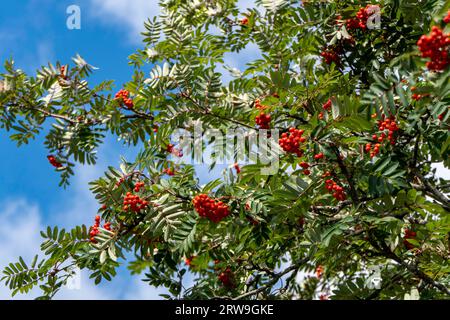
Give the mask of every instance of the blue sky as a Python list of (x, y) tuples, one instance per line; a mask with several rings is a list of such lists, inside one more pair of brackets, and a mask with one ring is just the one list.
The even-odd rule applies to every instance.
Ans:
[[(93, 0), (73, 1), (51, 0), (7, 1), (0, 12), (0, 61), (14, 57), (17, 67), (31, 74), (42, 65), (52, 62), (70, 63), (71, 57), (78, 53), (91, 64), (99, 68), (91, 79), (96, 82), (106, 79), (115, 79), (117, 87), (129, 80), (132, 70), (127, 63), (127, 57), (141, 46), (139, 33), (143, 28), (143, 20), (158, 13), (157, 0)], [(0, 159), (0, 220), (0, 268), (20, 255), (27, 259), (39, 252), (40, 237), (38, 231), (49, 225), (57, 225), (69, 228), (79, 224), (90, 224), (99, 207), (88, 190), (88, 182), (98, 178), (108, 165), (118, 165), (119, 155), (132, 156), (135, 150), (127, 149), (110, 137), (98, 151), (99, 159), (97, 166), (78, 166), (68, 189), (58, 188), (59, 176), (48, 163), (46, 158), (47, 152), (43, 145), (43, 135), (28, 145), (18, 148), (9, 140), (7, 132), (0, 131), (0, 147), (2, 151)], [(106, 282), (97, 287), (89, 280), (87, 273), (82, 273), (80, 290), (63, 289), (57, 298), (68, 299), (154, 299), (166, 290), (153, 288), (140, 281), (140, 276), (130, 276), (126, 268), (122, 267), (118, 277), (110, 283)], [(81, 30), (70, 30), (66, 27), (67, 7), (74, 4), (81, 8)], [(241, 68), (245, 62), (230, 54), (226, 58), (228, 65)], [(0, 299), (10, 299), (9, 292), (0, 285)], [(249, 47), (246, 56), (250, 59), (257, 55), (257, 48)], [(27, 295), (19, 295), (15, 298), (27, 299), (35, 297), (38, 292), (34, 291)], [(240, 1), (241, 8), (251, 7), (252, 1)]]

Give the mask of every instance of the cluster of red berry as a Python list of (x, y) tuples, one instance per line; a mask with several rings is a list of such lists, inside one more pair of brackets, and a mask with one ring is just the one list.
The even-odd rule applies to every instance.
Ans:
[(182, 157), (183, 155), (182, 150), (175, 148), (173, 144), (168, 144), (166, 148), (166, 151), (169, 153), (174, 155), (178, 157)]
[(248, 25), (248, 19), (249, 18), (245, 17), (241, 19), (240, 22), (241, 25)]
[(56, 168), (61, 168), (63, 166), (60, 162), (56, 160), (55, 156), (51, 155), (48, 155), (47, 158), (51, 165)]
[[(387, 138), (393, 146), (395, 144), (394, 133), (399, 130), (399, 128), (397, 122), (396, 122), (394, 117), (393, 117), (382, 120), (378, 120), (378, 127), (379, 131), (383, 131), (388, 130), (388, 134)], [(386, 137), (385, 133), (381, 133), (380, 137), (376, 137), (376, 135), (373, 135), (373, 139), (377, 138), (379, 142), (383, 142)]]
[(332, 106), (332, 102), (331, 99), (328, 99), (328, 101), (322, 105), (323, 109), (327, 111), (329, 111), (330, 110)]
[(339, 201), (343, 201), (346, 200), (346, 196), (343, 188), (337, 184), (337, 183), (330, 179), (329, 179), (325, 181), (325, 185), (326, 189), (330, 192), (335, 199)]
[(90, 231), (90, 240), (92, 243), (96, 243), (95, 236), (99, 234), (100, 231), (98, 229), (100, 225), (100, 217), (98, 214), (95, 218), (95, 222), (93, 226), (91, 226)]
[[(372, 145), (371, 143), (367, 143), (365, 147), (365, 151), (368, 153), (370, 153), (370, 157), (373, 158), (379, 154), (381, 146), (381, 144), (379, 143), (374, 144), (373, 148), (372, 150)], [(376, 136), (375, 134), (374, 136)]]
[[(95, 243), (97, 243), (95, 236), (97, 236), (100, 232), (99, 230), (101, 217), (98, 214), (95, 218), (95, 220), (94, 225), (90, 227), (90, 233), (89, 231), (90, 238), (90, 242)], [(103, 227), (107, 230), (111, 230), (111, 224), (110, 222), (106, 222)]]
[(404, 244), (409, 250), (414, 248), (414, 245), (408, 241), (406, 240), (409, 239), (414, 239), (416, 236), (417, 235), (416, 232), (409, 229), (405, 229), (404, 239), (403, 242)]
[(256, 99), (254, 102), (254, 106), (256, 109), (263, 110), (267, 108), (267, 106), (266, 105), (262, 105), (260, 101), (260, 99)]
[(193, 204), (195, 209), (201, 217), (205, 218), (205, 217), (215, 223), (219, 222), (230, 214), (229, 207), (221, 201), (216, 202), (216, 201), (205, 194), (201, 194), (196, 196), (193, 200)]
[[(371, 138), (376, 142), (372, 150), (372, 143), (367, 143), (365, 147), (365, 152), (370, 153), (371, 159), (377, 155), (378, 155), (381, 147), (381, 143), (387, 139), (391, 145), (395, 145), (395, 140), (394, 136), (395, 132), (399, 130), (398, 124), (393, 117), (378, 121), (378, 128), (381, 133), (379, 136), (375, 134)], [(388, 134), (382, 132), (388, 129)]]
[(236, 162), (233, 166), (236, 171), (237, 174), (240, 174), (241, 170), (239, 164), (237, 163)]
[(321, 52), (321, 55), (324, 59), (326, 64), (331, 64), (333, 61), (337, 66), (340, 62), (340, 58), (338, 52), (332, 48), (327, 48)]
[(137, 213), (146, 208), (149, 202), (141, 198), (137, 195), (132, 194), (131, 192), (127, 192), (123, 202), (123, 210), (125, 211), (130, 210)]
[(450, 23), (450, 10), (449, 10), (446, 16), (447, 17), (444, 17), (443, 21), (445, 21), (443, 22), (447, 24)]
[(163, 171), (163, 173), (168, 174), (166, 175), (173, 176), (175, 174), (175, 170), (171, 168), (164, 168)]
[(270, 127), (271, 118), (270, 114), (266, 114), (263, 112), (261, 112), (255, 119), (256, 123), (259, 127), (261, 129), (269, 129)]
[(366, 30), (367, 28), (367, 22), (369, 18), (375, 11), (378, 6), (372, 5), (368, 5), (365, 7), (360, 8), (356, 15), (356, 17), (351, 19), (347, 19), (346, 23), (347, 29), (351, 30), (354, 29), (359, 29)]
[(444, 34), (442, 30), (438, 26), (433, 26), (430, 36), (422, 35), (417, 44), (422, 54), (422, 57), (431, 59), (431, 61), (428, 61), (426, 65), (429, 70), (436, 71), (440, 71), (445, 69), (450, 63), (449, 51), (450, 43), (450, 34)]
[(234, 276), (230, 268), (228, 267), (224, 270), (226, 271), (221, 272), (218, 277), (219, 281), (226, 287), (228, 288), (232, 288), (235, 286), (234, 281)]
[(280, 139), (279, 140), (279, 144), (285, 152), (292, 153), (296, 154), (298, 157), (302, 157), (304, 153), (304, 151), (300, 149), (300, 145), (301, 143), (305, 143), (306, 139), (307, 138), (303, 137), (304, 130), (300, 130), (292, 127), (289, 129), (289, 133), (286, 132), (282, 134)]
[(134, 191), (137, 192), (138, 192), (142, 189), (140, 188), (143, 188), (145, 184), (144, 182), (140, 182), (140, 181), (136, 183), (134, 187)]
[(310, 165), (306, 162), (302, 161), (299, 165), (303, 168), (303, 174), (308, 175), (311, 173), (309, 169)]
[(320, 160), (324, 158), (324, 154), (322, 152), (320, 153), (319, 153), (315, 155), (314, 154), (314, 159), (316, 160)]
[[(414, 93), (413, 95), (412, 93), (412, 99), (416, 101), (418, 101), (425, 97), (430, 96), (430, 94), (429, 93), (419, 94)], [(415, 89), (415, 87), (412, 87), (411, 90), (414, 91)]]
[(121, 89), (120, 91), (116, 93), (115, 98), (117, 100), (125, 105), (128, 109), (132, 109), (134, 106), (133, 100), (130, 98), (129, 97), (129, 91)]
[(322, 112), (321, 111), (318, 115), (318, 119), (321, 120), (325, 119), (324, 118), (324, 113)]

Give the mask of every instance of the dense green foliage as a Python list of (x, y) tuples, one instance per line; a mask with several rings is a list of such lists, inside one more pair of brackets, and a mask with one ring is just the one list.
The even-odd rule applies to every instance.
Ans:
[[(360, 8), (371, 2), (342, 0), (316, 1), (256, 0), (257, 8), (240, 12), (233, 0), (195, 1), (172, 0), (161, 2), (161, 15), (145, 23), (144, 46), (129, 57), (135, 75), (123, 88), (130, 92), (134, 107), (126, 108), (114, 95), (112, 80), (93, 86), (87, 81), (95, 69), (78, 56), (61, 72), (61, 63), (44, 67), (34, 76), (29, 76), (8, 61), (1, 76), (0, 99), (0, 124), (19, 145), (27, 143), (43, 130), (49, 129), (45, 141), (48, 150), (60, 163), (61, 185), (67, 185), (74, 170), (74, 163), (95, 164), (96, 150), (108, 133), (117, 136), (126, 144), (139, 145), (142, 149), (136, 159), (124, 161), (120, 168), (112, 168), (90, 186), (99, 203), (102, 220), (111, 222), (111, 231), (101, 227), (94, 241), (89, 241), (89, 227), (83, 226), (69, 231), (50, 228), (42, 234), (44, 256), (27, 265), (23, 259), (9, 265), (3, 272), (3, 282), (15, 292), (28, 292), (34, 285), (40, 285), (44, 298), (52, 298), (71, 275), (74, 267), (88, 269), (96, 283), (113, 278), (119, 264), (127, 257), (135, 256), (128, 266), (132, 273), (141, 273), (148, 284), (168, 287), (173, 298), (202, 299), (217, 297), (247, 298), (312, 299), (323, 293), (333, 299), (403, 299), (407, 295), (427, 299), (448, 298), (450, 293), (450, 223), (449, 180), (437, 177), (433, 163), (450, 167), (449, 105), (450, 101), (450, 67), (434, 73), (427, 69), (416, 44), (421, 35), (428, 34), (434, 24), (448, 33), (450, 27), (443, 22), (450, 3), (443, 0), (382, 0), (377, 2), (381, 10), (380, 28), (347, 30), (345, 20), (354, 18)], [(256, 132), (255, 118), (262, 111), (254, 106), (258, 98), (271, 118), (271, 127), (283, 132), (292, 127), (304, 130), (304, 155), (300, 158), (288, 152), (280, 156), (279, 171), (265, 176), (260, 169), (266, 165), (259, 162), (242, 166), (239, 174), (232, 168), (226, 171), (223, 178), (200, 186), (193, 165), (174, 163), (177, 159), (167, 151), (171, 135), (177, 128), (192, 129), (196, 121), (201, 120), (204, 128), (229, 129), (240, 128), (249, 133)], [(223, 85), (224, 53), (242, 51), (249, 43), (258, 46), (262, 55), (240, 72), (231, 69), (232, 81)], [(194, 209), (191, 199), (202, 193), (228, 204), (230, 215), (217, 223), (201, 218)], [(394, 144), (383, 142), (372, 158), (364, 149), (380, 131), (377, 123), (385, 117), (394, 120), (398, 126)], [(135, 212), (123, 207), (123, 199), (139, 180), (146, 184), (137, 194), (149, 204), (145, 209)], [(330, 178), (343, 188), (347, 200), (337, 201), (324, 187)], [(382, 284), (376, 288), (367, 285), (367, 271), (376, 268)], [(328, 49), (338, 53), (338, 60), (327, 65), (320, 55)], [(187, 289), (181, 284), (189, 271), (194, 274), (195, 285)], [(301, 161), (310, 164), (309, 175), (299, 166)], [(164, 175), (164, 168), (176, 168), (174, 176)], [(329, 98), (332, 103), (330, 111), (322, 108)], [(318, 275), (302, 276), (316, 270)], [(325, 156), (321, 159), (313, 157), (320, 153)]]

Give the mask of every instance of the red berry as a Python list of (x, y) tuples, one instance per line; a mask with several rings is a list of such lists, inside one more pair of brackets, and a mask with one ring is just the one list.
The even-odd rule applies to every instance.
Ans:
[(221, 201), (217, 201), (209, 197), (205, 194), (201, 194), (194, 197), (193, 201), (192, 201), (195, 209), (200, 216), (200, 217), (207, 218), (213, 222), (216, 223), (220, 222), (224, 218), (230, 214), (229, 207), (222, 202)]
[(144, 200), (137, 195), (132, 194), (131, 192), (127, 192), (126, 196), (124, 197), (123, 206), (123, 210), (126, 211), (130, 210), (136, 213), (137, 213), (146, 208), (148, 204), (148, 202)]
[(443, 20), (446, 24), (450, 23), (450, 10), (448, 10), (446, 17), (445, 16)]
[(257, 125), (258, 125), (260, 129), (268, 129), (270, 128), (271, 116), (268, 114), (263, 113), (265, 112), (261, 112), (260, 115), (256, 116), (255, 121)]
[(328, 111), (330, 110), (332, 106), (332, 102), (331, 99), (327, 99), (329, 100), (324, 104), (323, 103), (323, 107), (322, 105), (323, 109)]
[(323, 153), (319, 153), (319, 154), (314, 155), (314, 159), (316, 160), (323, 159), (324, 158), (324, 154)]
[[(450, 34), (444, 34), (442, 30), (438, 26), (433, 26), (430, 35), (422, 35), (420, 39), (418, 40), (417, 45), (422, 54), (422, 58), (430, 58), (426, 65), (429, 70), (434, 71), (441, 71), (445, 69), (450, 63), (450, 58), (448, 54), (449, 49), (450, 45)], [(419, 96), (413, 96), (413, 99), (419, 99)]]
[(304, 151), (300, 148), (300, 144), (306, 142), (306, 138), (303, 137), (304, 130), (299, 130), (295, 128), (290, 128), (288, 133), (284, 133), (282, 134), (280, 139), (279, 140), (279, 144), (285, 152), (292, 153), (296, 154), (299, 157), (303, 156)]

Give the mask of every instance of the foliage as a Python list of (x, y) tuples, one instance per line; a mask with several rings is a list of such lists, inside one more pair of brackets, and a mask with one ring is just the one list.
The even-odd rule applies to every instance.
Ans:
[[(414, 296), (423, 299), (448, 298), (450, 293), (450, 223), (449, 180), (437, 176), (434, 163), (450, 168), (449, 104), (450, 100), (450, 68), (435, 73), (427, 70), (416, 46), (417, 40), (436, 25), (450, 32), (442, 20), (449, 8), (449, 0), (382, 0), (377, 2), (381, 10), (380, 29), (347, 30), (344, 20), (352, 18), (368, 1), (307, 1), (259, 0), (255, 8), (240, 12), (234, 0), (197, 1), (171, 0), (161, 2), (161, 16), (146, 21), (142, 47), (128, 58), (135, 74), (124, 87), (133, 98), (133, 108), (126, 108), (113, 94), (113, 80), (91, 85), (88, 78), (96, 69), (77, 55), (71, 65), (48, 64), (31, 77), (7, 60), (0, 87), (0, 125), (18, 145), (26, 144), (43, 131), (47, 131), (45, 146), (60, 162), (61, 185), (68, 185), (76, 163), (96, 164), (96, 150), (106, 135), (114, 135), (126, 144), (141, 146), (141, 152), (132, 162), (123, 159), (120, 168), (110, 167), (103, 177), (91, 183), (91, 189), (98, 199), (102, 220), (111, 222), (112, 228), (100, 227), (100, 233), (90, 240), (89, 229), (84, 226), (68, 231), (50, 228), (42, 234), (44, 259), (35, 258), (28, 266), (22, 258), (5, 268), (2, 280), (16, 293), (25, 293), (38, 284), (43, 292), (42, 298), (52, 298), (73, 274), (75, 266), (88, 270), (96, 283), (113, 278), (120, 263), (132, 255), (135, 259), (129, 263), (130, 272), (141, 274), (149, 284), (168, 287), (171, 295), (165, 298), (204, 299), (216, 297), (290, 299), (313, 299), (324, 293), (332, 299), (401, 299)], [(250, 134), (256, 133), (255, 117), (261, 112), (253, 106), (258, 98), (271, 116), (271, 126), (283, 132), (292, 127), (304, 130), (307, 139), (303, 157), (282, 153), (277, 173), (268, 176), (261, 173), (262, 162), (245, 165), (239, 175), (232, 169), (225, 171), (223, 178), (201, 186), (192, 165), (178, 163), (169, 152), (172, 134), (179, 128), (190, 130), (201, 120), (203, 127), (223, 131), (239, 127)], [(202, 193), (225, 202), (231, 214), (217, 224), (201, 218), (193, 208), (192, 199)], [(372, 158), (364, 151), (364, 145), (374, 142), (372, 136), (380, 133), (376, 122), (384, 117), (395, 119), (400, 129), (396, 133), (395, 144), (383, 144), (378, 155)], [(257, 45), (262, 55), (247, 65), (244, 71), (225, 66), (224, 54), (239, 52), (249, 45)], [(137, 192), (149, 205), (138, 213), (122, 207), (125, 194), (133, 191), (138, 180), (146, 185)], [(347, 199), (339, 202), (325, 188), (325, 180), (331, 178), (344, 188)], [(326, 64), (319, 55), (330, 48), (339, 48), (339, 62)], [(382, 280), (379, 288), (367, 286), (367, 270), (377, 269)], [(223, 285), (218, 276), (231, 269), (234, 285)], [(183, 280), (189, 270), (195, 277), (194, 286), (185, 289)], [(308, 176), (300, 165), (301, 161), (309, 163), (311, 172)], [(175, 176), (164, 175), (164, 168), (176, 168)], [(333, 102), (330, 112), (322, 108), (329, 98)], [(414, 230), (416, 237), (404, 238), (405, 230)], [(324, 269), (323, 274), (309, 275), (319, 266)], [(224, 72), (233, 78), (227, 85), (223, 81)], [(324, 154), (322, 161), (313, 157), (320, 152)], [(212, 153), (213, 166), (220, 159)], [(422, 99), (414, 99), (412, 94), (422, 94)]]

